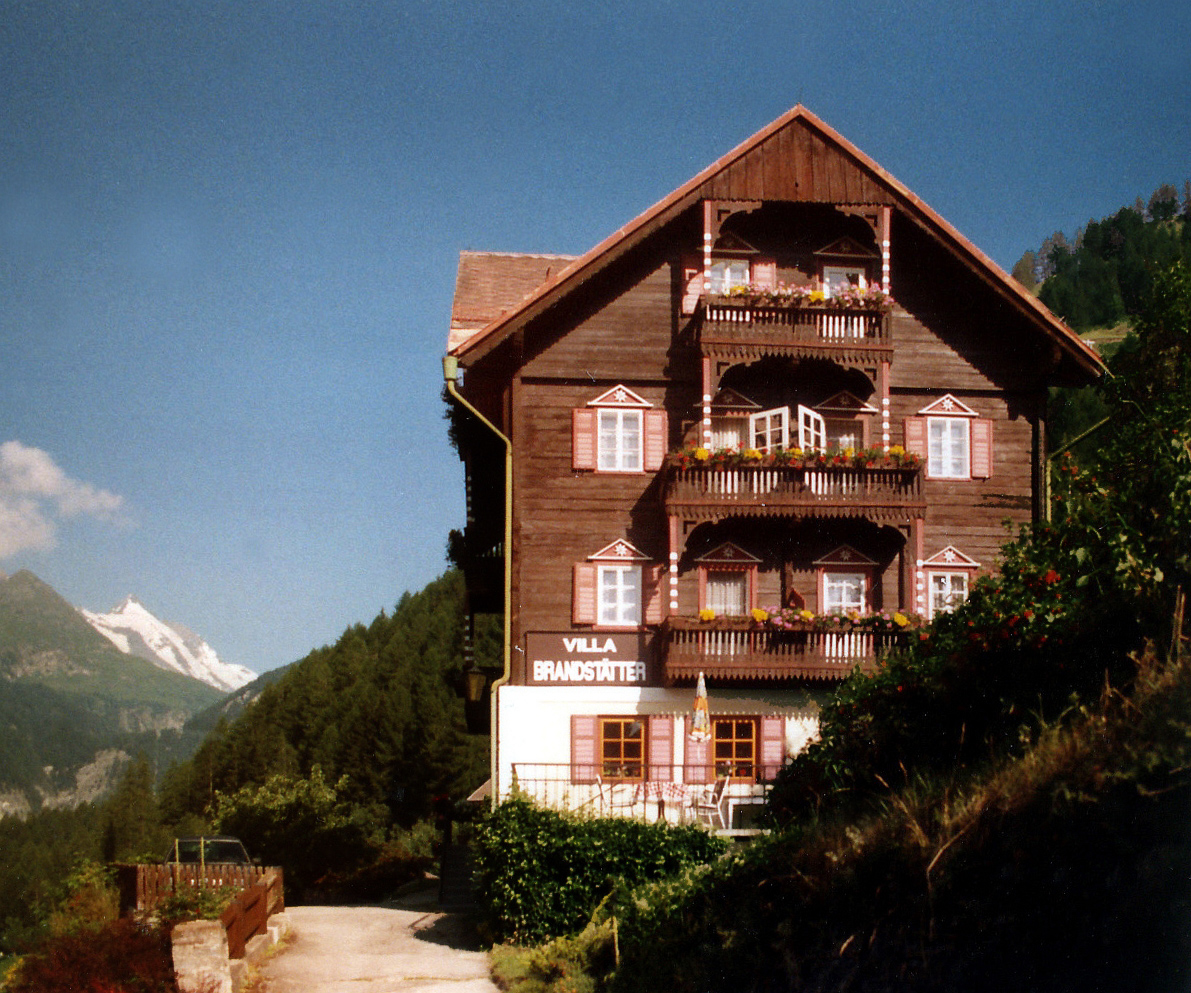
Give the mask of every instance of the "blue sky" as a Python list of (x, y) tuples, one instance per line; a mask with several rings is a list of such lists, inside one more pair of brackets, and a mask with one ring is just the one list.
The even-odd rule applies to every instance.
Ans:
[(156, 614), (199, 631), (226, 660), (263, 671), (298, 659), (443, 572), (446, 531), (462, 524), (462, 476), (442, 423), (440, 367), (460, 249), (580, 253), (800, 101), (864, 150), (1005, 267), (1058, 228), (1067, 232), (1191, 175), (1191, 6), (1184, 3), (880, 3), (532, 2), (227, 2), (4, 0), (0, 8), (0, 571), (29, 568), (78, 606), (107, 610), (131, 592)]

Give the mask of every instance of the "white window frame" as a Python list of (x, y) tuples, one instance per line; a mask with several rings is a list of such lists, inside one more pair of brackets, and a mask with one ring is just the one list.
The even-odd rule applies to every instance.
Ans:
[(709, 273), (709, 286), (711, 294), (727, 295), (733, 287), (749, 285), (751, 278), (751, 266), (748, 259), (730, 259), (713, 259)]
[[(928, 619), (932, 619), (939, 614), (952, 611), (968, 598), (970, 587), (970, 575), (968, 570), (929, 570), (927, 578), (928, 600)], [(946, 604), (936, 606), (936, 580), (946, 580)], [(956, 580), (960, 581), (962, 589), (955, 589)]]
[[(643, 577), (641, 565), (635, 564), (609, 563), (597, 563), (596, 574), (596, 624), (600, 627), (640, 627), (643, 610)], [(606, 597), (605, 593), (610, 593), (612, 597)]]
[[(789, 437), (789, 410), (786, 406), (758, 412), (749, 416), (749, 438), (753, 448), (765, 453), (788, 447)], [(775, 417), (777, 422), (775, 427), (774, 421)]]
[[(928, 474), (931, 478), (971, 479), (971, 430), (969, 418), (931, 415), (927, 417), (926, 434)], [(936, 440), (936, 427), (940, 428), (940, 435)]]
[[(598, 407), (596, 415), (596, 430), (597, 466), (600, 471), (641, 472), (644, 464), (644, 411), (640, 408)], [(632, 432), (626, 429), (626, 424), (629, 420), (635, 423), (635, 443), (632, 439)], [(608, 433), (611, 437), (606, 440), (606, 419), (611, 425)]]
[(805, 451), (822, 451), (826, 449), (827, 439), (826, 424), (822, 415), (810, 408), (799, 404), (798, 410), (799, 448)]
[[(822, 575), (822, 596), (821, 613), (853, 610), (862, 614), (868, 612), (869, 586), (868, 572), (835, 568), (825, 568)], [(844, 588), (844, 580), (859, 580), (860, 596), (858, 604), (838, 602), (833, 602), (833, 593)]]

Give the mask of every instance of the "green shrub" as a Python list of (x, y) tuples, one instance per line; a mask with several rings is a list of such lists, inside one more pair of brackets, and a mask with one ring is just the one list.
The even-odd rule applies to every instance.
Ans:
[(662, 823), (649, 824), (622, 818), (590, 819), (539, 808), (522, 797), (508, 800), (474, 826), (476, 898), (490, 939), (535, 942), (581, 930), (618, 880), (629, 886), (670, 875), (688, 866), (711, 861), (726, 851), (726, 843), (696, 826), (671, 827)]

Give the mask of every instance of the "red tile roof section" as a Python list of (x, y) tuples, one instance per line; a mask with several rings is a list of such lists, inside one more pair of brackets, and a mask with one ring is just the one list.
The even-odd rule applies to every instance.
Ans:
[(450, 350), (456, 350), (471, 336), (516, 309), (525, 297), (573, 260), (576, 256), (515, 253), (461, 251), (451, 318)]
[(450, 350), (461, 357), (480, 344), (498, 339), (501, 330), (567, 285), (581, 280), (614, 256), (613, 248), (624, 246), (653, 225), (687, 206), (682, 202), (696, 193), (703, 184), (795, 120), (801, 120), (882, 182), (899, 198), (902, 207), (935, 233), (949, 249), (983, 273), (990, 283), (1042, 323), (1048, 332), (1085, 370), (1098, 372), (1103, 365), (1096, 351), (933, 209), (878, 164), (800, 104), (753, 135), (604, 240), (545, 279), (514, 309), (506, 312)]

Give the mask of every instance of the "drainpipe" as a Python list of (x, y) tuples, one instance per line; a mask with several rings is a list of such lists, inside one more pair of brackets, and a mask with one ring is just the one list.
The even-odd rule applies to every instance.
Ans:
[(511, 591), (512, 577), (511, 554), (512, 539), (513, 455), (511, 441), (488, 419), (457, 391), (458, 362), (456, 357), (448, 354), (443, 357), (443, 370), (446, 387), (451, 397), (489, 429), (505, 446), (505, 519), (503, 561), (504, 568), (502, 656), (503, 668), (502, 675), (490, 686), (490, 726), (491, 730), (490, 773), (492, 788), (491, 804), (494, 809), (499, 802), (498, 775), (499, 712), (497, 705), (498, 689), (507, 683), (511, 675)]

